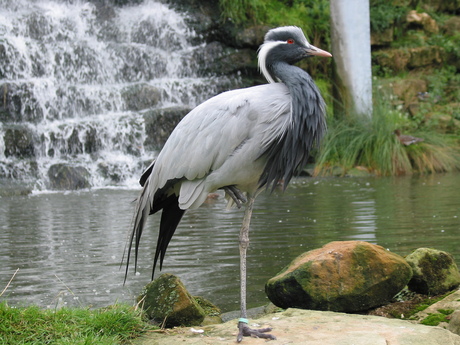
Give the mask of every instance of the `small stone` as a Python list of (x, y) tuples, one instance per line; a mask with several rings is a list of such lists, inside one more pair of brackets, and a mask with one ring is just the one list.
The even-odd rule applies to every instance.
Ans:
[(180, 121), (191, 109), (187, 107), (179, 106), (153, 109), (145, 112), (143, 115), (145, 126), (146, 137), (144, 143), (145, 147), (150, 150), (161, 149), (171, 133)]
[(405, 258), (412, 268), (413, 272), (413, 276), (408, 285), (410, 290), (418, 293), (432, 295), (438, 295), (452, 290), (460, 285), (460, 273), (452, 255), (446, 252), (429, 248), (419, 248)]

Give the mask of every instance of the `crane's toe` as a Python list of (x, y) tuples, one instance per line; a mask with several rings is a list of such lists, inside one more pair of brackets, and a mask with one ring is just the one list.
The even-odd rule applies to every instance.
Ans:
[(222, 188), (234, 201), (239, 209), (242, 205), (243, 204), (247, 202), (247, 198), (246, 197), (236, 186), (232, 185), (228, 186), (226, 186)]
[(244, 336), (248, 336), (267, 339), (272, 340), (276, 340), (276, 337), (266, 332), (271, 332), (272, 328), (253, 329), (248, 326), (247, 323), (239, 321), (238, 325), (239, 333), (238, 332), (237, 341), (238, 343), (241, 342)]

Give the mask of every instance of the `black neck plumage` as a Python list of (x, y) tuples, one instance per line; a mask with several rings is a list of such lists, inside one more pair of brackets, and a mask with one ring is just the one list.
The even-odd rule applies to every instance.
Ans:
[(298, 174), (306, 165), (312, 149), (315, 145), (319, 145), (319, 141), (325, 132), (326, 128), (325, 115), (325, 103), (316, 85), (309, 74), (303, 70), (295, 66), (284, 63), (277, 63), (269, 67), (270, 74), (275, 76), (288, 87), (291, 97), (291, 114), (290, 123), (286, 130), (277, 141), (275, 139), (262, 155), (267, 158), (267, 163), (259, 181), (259, 187), (273, 188), (282, 181), (284, 189), (293, 176)]

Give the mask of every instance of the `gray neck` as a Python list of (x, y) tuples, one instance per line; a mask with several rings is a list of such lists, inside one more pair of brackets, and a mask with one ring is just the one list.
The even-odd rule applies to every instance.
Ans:
[(267, 164), (259, 182), (261, 186), (274, 187), (279, 181), (283, 180), (285, 189), (292, 176), (298, 173), (307, 163), (312, 148), (317, 145), (325, 132), (326, 128), (325, 115), (325, 103), (317, 87), (308, 73), (298, 67), (284, 63), (278, 63), (271, 66), (269, 71), (286, 85), (290, 91), (291, 99), (291, 124), (282, 136), (280, 141), (276, 141), (264, 153), (268, 158)]

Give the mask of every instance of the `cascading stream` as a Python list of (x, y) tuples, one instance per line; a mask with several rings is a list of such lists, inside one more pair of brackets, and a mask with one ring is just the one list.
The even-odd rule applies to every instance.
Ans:
[(174, 106), (193, 107), (222, 89), (222, 84), (229, 83), (228, 78), (201, 77), (193, 60), (194, 52), (203, 47), (191, 44), (197, 35), (185, 24), (183, 16), (160, 2), (146, 1), (137, 5), (118, 7), (100, 7), (88, 2), (12, 0), (5, 2), (0, 11), (0, 88), (3, 97), (0, 109), (0, 178), (31, 182), (38, 190), (53, 188), (49, 177), (57, 167), (78, 168), (75, 172), (85, 179), (87, 187), (133, 186), (143, 167), (144, 161), (150, 161), (154, 155), (152, 147), (145, 147), (145, 116), (149, 111)]

